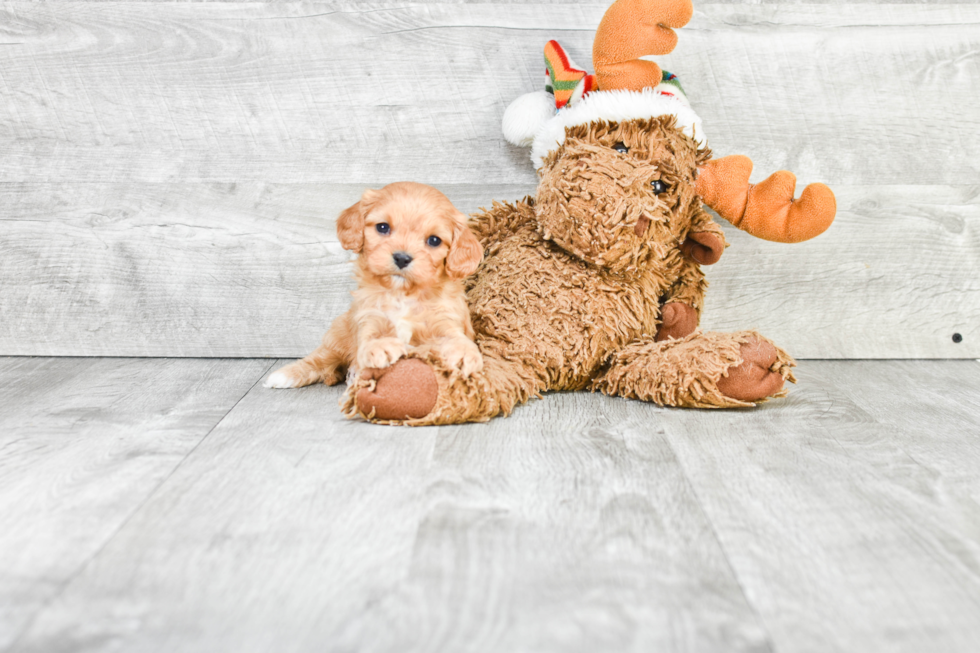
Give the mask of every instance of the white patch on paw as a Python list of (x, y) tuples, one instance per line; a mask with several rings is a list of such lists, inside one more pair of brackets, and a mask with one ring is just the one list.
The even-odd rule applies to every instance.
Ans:
[(269, 388), (292, 388), (296, 386), (295, 380), (280, 371), (276, 371), (269, 376), (264, 383), (264, 387)]
[(354, 384), (359, 375), (360, 371), (356, 365), (351, 364), (348, 369), (346, 379), (346, 384), (348, 387)]

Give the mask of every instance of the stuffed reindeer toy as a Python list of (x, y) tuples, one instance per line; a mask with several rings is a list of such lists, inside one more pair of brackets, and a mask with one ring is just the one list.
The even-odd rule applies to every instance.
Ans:
[(468, 378), (440, 359), (438, 350), (417, 349), (388, 368), (365, 370), (350, 383), (342, 403), (347, 414), (378, 422), (417, 425), (485, 421), (549, 390), (589, 390), (677, 407), (715, 408), (751, 406), (785, 394), (784, 381), (793, 381), (790, 356), (756, 331), (722, 333), (697, 331), (706, 285), (701, 267), (718, 261), (726, 246), (723, 232), (704, 208), (705, 204), (741, 230), (769, 241), (800, 242), (826, 231), (837, 211), (833, 194), (824, 184), (810, 184), (794, 201), (795, 176), (784, 170), (755, 185), (749, 184), (752, 162), (742, 155), (713, 159), (700, 122), (675, 77), (640, 56), (670, 53), (677, 42), (673, 29), (687, 24), (694, 11), (690, 0), (617, 0), (603, 16), (593, 43), (594, 77), (577, 68), (554, 40), (544, 48), (548, 74), (546, 90), (519, 97), (505, 112), (502, 131), (511, 143), (531, 147), (531, 158), (540, 178), (536, 196), (514, 204), (495, 203), (470, 221), (485, 251), (485, 260), (468, 282), (467, 298), (484, 368)]

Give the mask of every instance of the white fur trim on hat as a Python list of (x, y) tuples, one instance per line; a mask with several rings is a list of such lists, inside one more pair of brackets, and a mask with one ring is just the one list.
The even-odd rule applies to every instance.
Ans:
[[(539, 100), (532, 119), (529, 97), (535, 93), (523, 95), (508, 107), (504, 117), (504, 135), (511, 143), (532, 146), (531, 159), (536, 169), (542, 167), (545, 156), (564, 142), (566, 128), (600, 120), (617, 122), (668, 115), (674, 115), (681, 130), (704, 147), (706, 141), (700, 119), (682, 95), (678, 95), (676, 87), (665, 84), (654, 88), (646, 88), (639, 91), (622, 90), (596, 91), (585, 96), (578, 102), (555, 113), (552, 103), (548, 117), (544, 110), (544, 103)], [(532, 136), (528, 134), (535, 124), (538, 125)], [(515, 127), (508, 127), (520, 124), (521, 132)], [(522, 138), (511, 138), (519, 133)]]

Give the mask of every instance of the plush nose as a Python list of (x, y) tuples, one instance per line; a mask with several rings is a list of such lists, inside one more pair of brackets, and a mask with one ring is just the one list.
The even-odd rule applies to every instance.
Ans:
[(412, 261), (413, 257), (408, 254), (404, 252), (396, 252), (392, 255), (395, 263), (399, 269), (403, 269), (409, 265)]

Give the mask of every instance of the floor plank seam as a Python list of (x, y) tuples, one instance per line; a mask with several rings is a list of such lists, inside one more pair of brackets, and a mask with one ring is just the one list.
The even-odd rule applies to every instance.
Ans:
[(694, 496), (697, 506), (709, 528), (725, 559), (725, 562), (745, 601), (756, 618), (760, 627), (765, 632), (767, 649), (770, 653), (778, 653), (771, 631), (761, 613), (748, 595), (744, 584), (731, 560), (729, 552), (718, 532), (716, 527), (704, 507), (704, 503), (684, 464), (669, 437), (666, 437), (669, 425), (663, 425), (666, 445), (672, 453), (685, 480)]
[(61, 585), (36, 611), (26, 623), (21, 631), (2, 652), (10, 653), (16, 649), (31, 630), (39, 617), (53, 604), (60, 598), (71, 585), (102, 553), (106, 548), (126, 526), (130, 522), (173, 476), (225, 419), (264, 378), (280, 359), (271, 359), (268, 366), (259, 374), (257, 378), (234, 403), (212, 426), (173, 468), (147, 495), (105, 540), (92, 555), (79, 566)]

